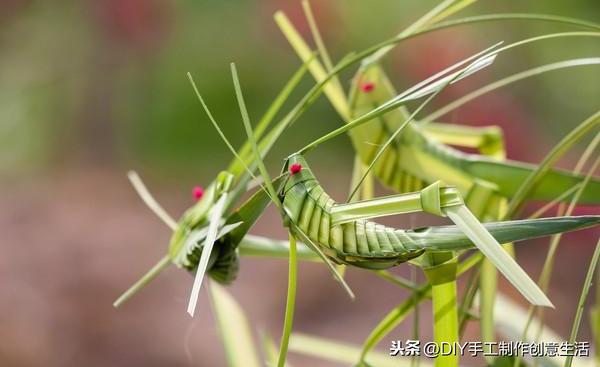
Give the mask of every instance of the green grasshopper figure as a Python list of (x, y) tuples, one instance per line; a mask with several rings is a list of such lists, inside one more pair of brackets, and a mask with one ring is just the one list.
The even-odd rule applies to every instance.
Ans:
[[(503, 218), (507, 215), (508, 201), (518, 192), (521, 185), (534, 170), (535, 166), (519, 162), (506, 161), (501, 130), (495, 127), (473, 128), (455, 125), (431, 123), (423, 124), (409, 123), (414, 117), (402, 106), (348, 131), (357, 155), (355, 169), (359, 177), (367, 166), (378, 180), (393, 191), (401, 193), (415, 191), (441, 180), (456, 187), (471, 210), (481, 219), (487, 221)], [(351, 93), (348, 102), (338, 80), (330, 80), (325, 92), (335, 109), (346, 123), (352, 123), (394, 100), (397, 94), (377, 62), (393, 46), (389, 47), (363, 62), (353, 80)], [(543, 180), (529, 193), (528, 200), (553, 200), (559, 196), (564, 200), (570, 197), (563, 194), (583, 182), (585, 177), (567, 172), (554, 170), (546, 174)], [(481, 273), (482, 281), (481, 314), (483, 319), (492, 320), (496, 278), (494, 268), (486, 260)], [(331, 63), (315, 24), (307, 2), (303, 2), (311, 29), (325, 66), (315, 60), (308, 66), (316, 80), (324, 80)], [(287, 39), (303, 60), (310, 49), (283, 13), (279, 12), (275, 18)], [(447, 274), (455, 273), (455, 252), (423, 257), (423, 265), (433, 269), (447, 268)], [(580, 202), (588, 204), (600, 204), (600, 183), (596, 178), (588, 182), (586, 189), (579, 198)], [(446, 282), (435, 281), (434, 292), (439, 289), (440, 298), (447, 298), (456, 294), (455, 276), (445, 276)], [(433, 10), (402, 33), (400, 37), (408, 35), (435, 22), (436, 14)], [(440, 323), (457, 324), (456, 308), (453, 312), (446, 311), (434, 316)], [(494, 341), (494, 331), (488, 327), (493, 321), (481, 324), (483, 340)], [(476, 148), (484, 155), (466, 154), (443, 143)], [(436, 365), (457, 365), (458, 358), (440, 358)], [(441, 335), (435, 335), (436, 342), (458, 340), (458, 335)], [(371, 185), (365, 185), (363, 198), (369, 198), (372, 194)], [(353, 199), (362, 179), (351, 193), (348, 199)], [(388, 148), (379, 150), (381, 145), (390, 143)], [(437, 300), (442, 310), (442, 303), (434, 297), (434, 309)], [(599, 63), (585, 61), (581, 65)], [(531, 76), (537, 73), (523, 73)]]

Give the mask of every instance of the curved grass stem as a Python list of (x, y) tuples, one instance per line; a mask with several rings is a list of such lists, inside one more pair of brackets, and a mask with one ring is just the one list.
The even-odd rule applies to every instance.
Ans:
[(279, 356), (277, 366), (280, 367), (285, 367), (290, 335), (292, 330), (295, 304), (297, 281), (297, 260), (296, 237), (289, 231), (290, 252), (289, 250), (289, 264), (288, 285), (286, 307), (284, 325), (281, 342)]
[[(592, 279), (596, 270), (597, 265), (600, 258), (600, 238), (596, 245), (594, 253), (587, 272), (578, 304), (576, 313), (574, 319), (571, 332), (569, 339), (569, 344), (573, 345), (575, 343), (578, 333), (582, 318), (586, 300), (592, 283)], [(565, 367), (571, 367), (573, 359), (573, 355), (568, 355), (565, 362)]]

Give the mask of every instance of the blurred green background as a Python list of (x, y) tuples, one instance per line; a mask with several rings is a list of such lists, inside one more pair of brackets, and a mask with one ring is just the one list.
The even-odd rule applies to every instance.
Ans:
[[(271, 18), (276, 10), (283, 9), (306, 36), (309, 32), (298, 1), (193, 1), (133, 0), (62, 1), (6, 0), (0, 2), (0, 251), (0, 365), (11, 366), (107, 366), (223, 365), (223, 360), (206, 301), (192, 329), (183, 309), (190, 277), (173, 269), (123, 309), (115, 312), (110, 306), (113, 298), (161, 255), (169, 234), (137, 198), (126, 182), (125, 171), (136, 168), (171, 213), (177, 215), (191, 203), (190, 189), (194, 184), (206, 185), (231, 158), (204, 115), (185, 75), (191, 71), (215, 116), (235, 143), (242, 142), (243, 131), (229, 73), (229, 62), (236, 61), (252, 119), (256, 120), (300, 63)], [(499, 124), (505, 129), (509, 157), (537, 163), (560, 138), (599, 107), (600, 74), (595, 66), (554, 72), (519, 83), (479, 99), (445, 117), (444, 121), (476, 125)], [(399, 91), (466, 56), (500, 41), (509, 42), (548, 32), (574, 30), (562, 25), (520, 21), (459, 27), (414, 39), (396, 48), (383, 62)], [(314, 11), (333, 58), (338, 60), (348, 52), (361, 50), (394, 35), (435, 5), (437, 1), (370, 1), (312, 0)], [(298, 328), (330, 336), (351, 335), (348, 341), (360, 342), (370, 328), (403, 294), (383, 296), (380, 304), (359, 303), (349, 307), (341, 292), (334, 299), (345, 311), (333, 317), (317, 306), (337, 290), (324, 271), (302, 276), (309, 285), (299, 293)], [(489, 70), (456, 85), (435, 100), (430, 110), (499, 77), (547, 63), (581, 57), (599, 56), (600, 46), (596, 39), (566, 38), (538, 43), (502, 54)], [(284, 301), (285, 263), (247, 261), (233, 289), (260, 325), (278, 335)], [(597, 0), (510, 1), (479, 1), (460, 15), (485, 14), (495, 12), (537, 12), (600, 21), (600, 4)], [(277, 170), (286, 155), (340, 124), (340, 120), (323, 98), (288, 131), (268, 159), (270, 168)], [(352, 158), (348, 138), (341, 137), (320, 147), (313, 161), (328, 188), (341, 196), (347, 190)], [(573, 284), (581, 284), (583, 269), (557, 274), (552, 295), (568, 316), (575, 307)], [(592, 243), (589, 234), (571, 237), (581, 251), (561, 251), (565, 263), (586, 260)], [(545, 241), (522, 250), (526, 268), (539, 271), (542, 259), (534, 254), (545, 248)], [(272, 212), (257, 228), (258, 233), (281, 235), (282, 231), (273, 231), (277, 218)], [(291, 100), (297, 101), (313, 83), (308, 77)], [(561, 164), (568, 168), (585, 147), (574, 150)], [(570, 324), (570, 316), (563, 321), (551, 319), (557, 329), (564, 332)], [(354, 282), (362, 284), (373, 280), (358, 274)], [(363, 292), (377, 296), (386, 286)], [(341, 81), (347, 86), (352, 73), (345, 73)]]

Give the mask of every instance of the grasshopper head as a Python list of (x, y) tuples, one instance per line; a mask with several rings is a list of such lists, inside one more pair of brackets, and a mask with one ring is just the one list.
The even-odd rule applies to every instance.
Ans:
[(300, 153), (296, 153), (286, 158), (282, 173), (283, 174), (287, 175), (287, 177), (280, 193), (281, 199), (282, 199), (288, 189), (301, 182), (315, 179), (304, 157)]
[(209, 185), (200, 199), (192, 206), (184, 212), (178, 223), (178, 227), (172, 234), (169, 246), (169, 254), (173, 262), (179, 266), (184, 265), (188, 260), (188, 252), (185, 245), (189, 238), (191, 232), (205, 225), (212, 208), (222, 194), (230, 190), (233, 183), (234, 176), (230, 173), (226, 171), (222, 171), (217, 176), (213, 182)]

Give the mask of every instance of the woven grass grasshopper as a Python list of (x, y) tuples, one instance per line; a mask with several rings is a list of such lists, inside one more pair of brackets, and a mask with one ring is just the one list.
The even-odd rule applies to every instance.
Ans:
[[(356, 152), (355, 176), (359, 177), (348, 199), (353, 199), (364, 179), (370, 180), (365, 171), (371, 171), (387, 187), (398, 193), (418, 190), (440, 179), (455, 186), (465, 199), (468, 206), (482, 221), (502, 218), (517, 211), (523, 200), (516, 200), (508, 207), (508, 200), (518, 194), (521, 185), (536, 170), (535, 166), (513, 161), (506, 161), (501, 131), (498, 127), (472, 128), (448, 124), (437, 124), (429, 121), (478, 96), (510, 83), (545, 72), (567, 67), (600, 64), (599, 59), (578, 59), (548, 65), (517, 74), (480, 89), (425, 118), (427, 124), (409, 123), (415, 116), (402, 106), (370, 122), (352, 129), (349, 133)], [(346, 123), (352, 123), (396, 98), (397, 94), (377, 62), (391, 49), (391, 45), (364, 61), (353, 80), (352, 88), (348, 101), (338, 80), (331, 81), (326, 94), (335, 109)], [(553, 200), (560, 197), (564, 201), (571, 198), (564, 192), (571, 192), (586, 179), (582, 176), (563, 171), (550, 171), (527, 195), (528, 200)], [(484, 340), (493, 340), (492, 320), (496, 278), (495, 269), (486, 262), (483, 267), (481, 293), (482, 334)], [(316, 60), (311, 63), (311, 71), (316, 80), (322, 80), (331, 63), (307, 1), (303, 5), (316, 44), (321, 53), (323, 64)], [(457, 10), (451, 0), (438, 6), (400, 34), (401, 38), (423, 30)], [(304, 59), (309, 47), (282, 12), (274, 17), (288, 40), (300, 57)], [(595, 204), (600, 201), (600, 182), (593, 178), (579, 197), (581, 202)], [(449, 261), (449, 272), (456, 268), (451, 263), (456, 256), (450, 253), (442, 256), (430, 257), (429, 266), (438, 267)], [(456, 285), (452, 281), (434, 288), (447, 288), (438, 292), (441, 298), (455, 297)], [(484, 155), (466, 154), (444, 143), (476, 148)], [(435, 328), (438, 341), (458, 340), (455, 334), (437, 335), (442, 328)], [(447, 320), (439, 323), (457, 324), (456, 316), (451, 312), (443, 312)], [(522, 41), (518, 45), (547, 38), (572, 36), (556, 34)], [(363, 198), (372, 197), (372, 185), (364, 185)], [(438, 363), (457, 364), (457, 359)], [(586, 24), (590, 29), (599, 30), (598, 26)], [(572, 25), (582, 26), (581, 22), (573, 20)], [(579, 36), (598, 36), (598, 32)], [(442, 318), (436, 314), (436, 320)]]

